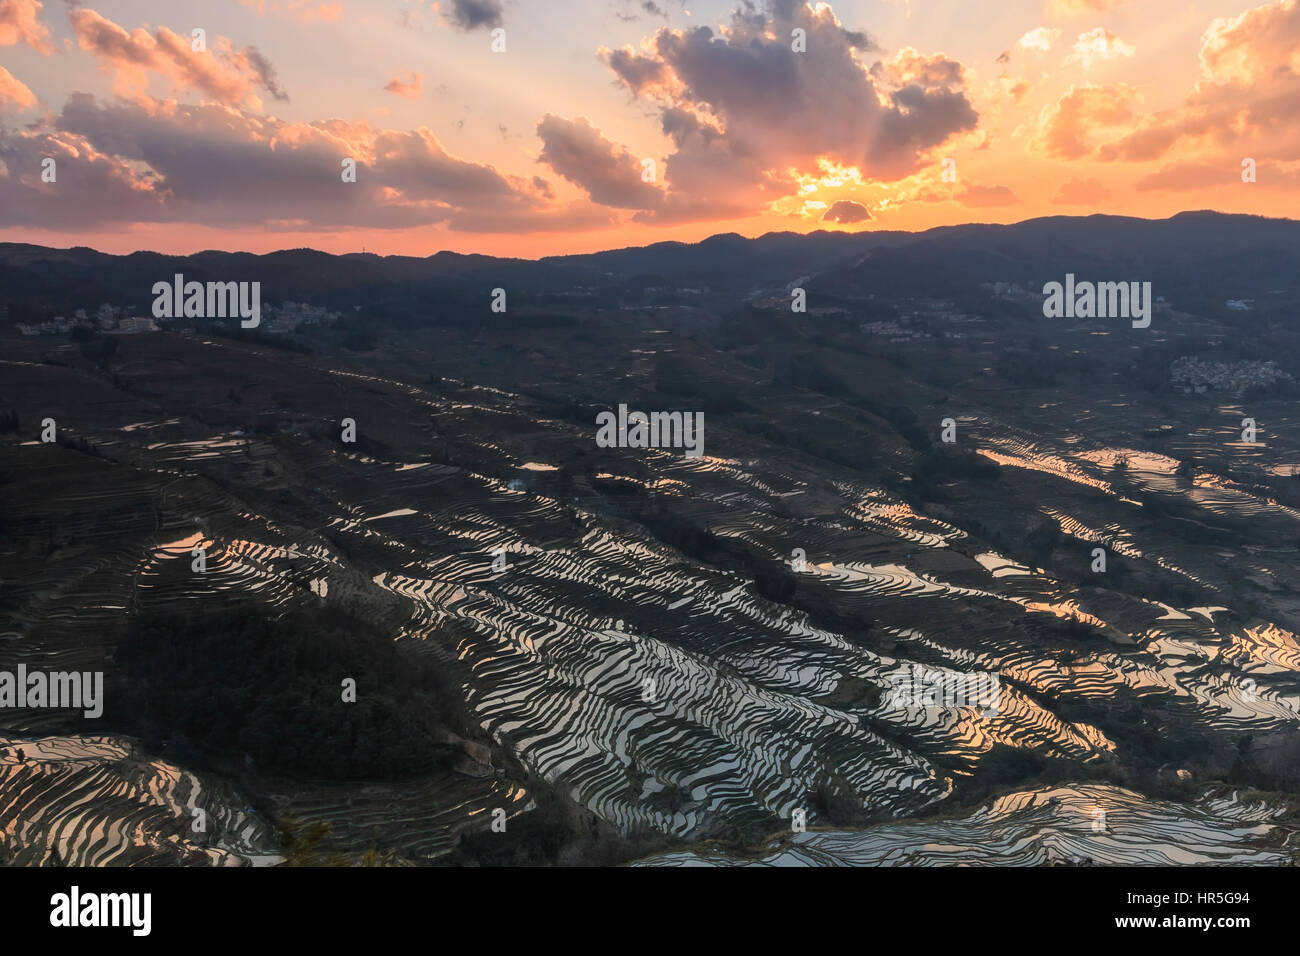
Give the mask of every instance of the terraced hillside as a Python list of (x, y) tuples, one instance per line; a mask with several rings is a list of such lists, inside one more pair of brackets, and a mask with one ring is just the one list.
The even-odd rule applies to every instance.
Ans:
[(146, 758), (130, 742), (108, 737), (50, 737), (0, 738), (0, 839), (0, 858), (12, 865), (206, 865), (223, 866), (277, 861), (274, 839), (265, 822), (243, 805), (228, 785), (207, 786), (198, 776), (166, 762)]
[(1245, 798), (1237, 791), (1210, 793), (1192, 805), (1171, 806), (1116, 787), (1088, 784), (1008, 794), (959, 819), (886, 824), (855, 831), (818, 830), (791, 835), (776, 850), (745, 859), (716, 851), (682, 852), (642, 860), (639, 865), (719, 866), (736, 865), (791, 866), (929, 866), (938, 865), (1017, 866), (1067, 865), (1144, 866), (1285, 865), (1294, 860), (1298, 834), (1294, 822), (1276, 823), (1288, 810)]
[[(810, 349), (805, 367), (758, 371), (755, 359), (687, 330), (644, 329), (623, 315), (594, 317), (583, 338), (618, 361), (562, 373), (544, 364), (512, 385), (413, 373), (411, 354), (308, 355), (200, 334), (125, 336), (107, 368), (73, 345), (18, 341), (0, 366), (0, 393), (18, 425), (0, 436), (0, 480), (6, 485), (0, 563), (0, 648), (5, 666), (123, 672), (119, 651), (137, 621), (207, 616), (247, 607), (280, 620), (323, 612), (376, 629), (410, 658), (445, 673), (463, 707), (464, 724), (437, 731), (449, 763), (407, 780), (310, 778), (255, 764), (246, 745), (221, 756), (158, 733), (156, 754), (135, 740), (151, 731), (112, 709), (98, 722), (57, 710), (6, 711), (0, 817), (9, 857), (26, 862), (265, 862), (277, 857), (276, 821), (326, 822), (349, 853), (376, 843), (415, 863), (442, 860), (471, 834), (487, 837), (496, 809), (514, 821), (550, 794), (573, 802), (627, 838), (725, 842), (652, 861), (883, 862), (1275, 862), (1293, 857), (1300, 677), (1299, 509), (1277, 500), (1263, 474), (1291, 463), (1300, 438), (1283, 414), (1269, 415), (1270, 441), (1222, 466), (1235, 407), (1211, 422), (1184, 408), (1174, 430), (1200, 447), (1192, 474), (1148, 436), (1170, 423), (1170, 408), (1064, 414), (1000, 389), (959, 391), (878, 356)], [(623, 401), (640, 408), (706, 408), (705, 455), (666, 449), (601, 449), (593, 443), (595, 412)], [(436, 374), (492, 350), (491, 331), (427, 352)], [(180, 829), (182, 808), (210, 806), (207, 838)], [(767, 839), (801, 816), (810, 830), (769, 853)], [(1079, 815), (1104, 806), (1114, 830), (1079, 830)], [(885, 404), (869, 384), (886, 364), (897, 402)], [(945, 374), (977, 376), (984, 357), (975, 349)], [(948, 692), (974, 680), (996, 691), (976, 701)], [(944, 447), (938, 424), (954, 416), (961, 440)], [(57, 422), (58, 442), (40, 441), (43, 418)], [(743, 402), (719, 400), (745, 382)]]

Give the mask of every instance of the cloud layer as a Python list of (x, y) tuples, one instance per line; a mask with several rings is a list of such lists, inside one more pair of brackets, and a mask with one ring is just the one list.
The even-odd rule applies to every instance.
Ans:
[(963, 65), (941, 54), (924, 55), (910, 47), (868, 66), (863, 58), (878, 49), (866, 34), (844, 28), (828, 5), (817, 7), (780, 0), (762, 8), (747, 6), (737, 10), (721, 34), (708, 27), (660, 30), (639, 49), (602, 50), (602, 57), (622, 85), (635, 97), (647, 99), (658, 109), (662, 131), (673, 147), (664, 162), (665, 192), (647, 199), (637, 218), (648, 223), (743, 216), (793, 191), (796, 176), (816, 170), (822, 160), (856, 168), (872, 180), (889, 181), (906, 176), (928, 161), (930, 152), (957, 134), (974, 129), (979, 120), (967, 91)]
[[(408, 0), (386, 13), (344, 0), (241, 0), (230, 17), (211, 17), (208, 32), (178, 33), (207, 18), (168, 16), (172, 26), (115, 21), (83, 0), (52, 6), (39, 0), (0, 0), (0, 49), (18, 48), (0, 72), (0, 225), (71, 231), (189, 223), (234, 231), (453, 230), (507, 234), (646, 229), (657, 239), (718, 228), (919, 227), (950, 220), (960, 206), (999, 220), (1069, 208), (1103, 210), (1239, 183), (1242, 156), (1260, 157), (1261, 186), (1283, 195), (1300, 184), (1300, 5), (1277, 0), (1190, 27), (1178, 43), (1160, 47), (1149, 27), (1161, 14), (1104, 0), (1052, 0), (986, 25), (1001, 56), (973, 64), (926, 41), (883, 49), (872, 36), (841, 21), (832, 5), (791, 0), (737, 0), (729, 14), (691, 14), (685, 4), (613, 0), (565, 33), (538, 35), (535, 12), (496, 0)], [(369, 38), (373, 49), (400, 51), (397, 63), (371, 55), (344, 71), (315, 44), (326, 35)], [(1153, 54), (1196, 72), (1190, 89), (1149, 81)], [(508, 54), (495, 52), (481, 34), (516, 16)], [(42, 160), (56, 160), (57, 184), (40, 180)], [(423, 97), (426, 70), (436, 70), (438, 97)], [(339, 83), (340, 96), (321, 97), (320, 76)], [(340, 178), (343, 163), (355, 162), (356, 182)], [(613, 90), (590, 88), (602, 70)]]

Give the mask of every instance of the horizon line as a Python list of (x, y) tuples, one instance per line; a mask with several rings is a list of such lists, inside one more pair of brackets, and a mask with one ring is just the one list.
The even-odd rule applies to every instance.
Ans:
[(876, 235), (920, 236), (950, 230), (969, 228), (1011, 229), (1028, 224), (1053, 220), (1076, 220), (1109, 219), (1148, 223), (1169, 222), (1182, 216), (1203, 215), (1295, 223), (1300, 221), (1287, 216), (1268, 216), (1252, 213), (1226, 212), (1213, 209), (1186, 209), (1162, 218), (1151, 218), (1103, 213), (1080, 215), (1065, 214), (1033, 217), (1012, 223), (969, 222), (935, 226), (920, 230), (838, 230), (818, 229), (805, 232), (790, 230), (771, 230), (751, 237), (735, 232), (718, 232), (693, 243), (676, 240), (662, 240), (642, 245), (617, 246), (585, 253), (563, 253), (531, 258), (523, 256), (496, 256), (484, 253), (464, 253), (449, 249), (440, 249), (427, 255), (387, 254), (360, 251), (336, 253), (308, 246), (286, 247), (259, 254), (240, 249), (207, 248), (190, 253), (172, 253), (140, 248), (129, 253), (111, 253), (89, 246), (77, 245), (62, 247), (23, 242), (0, 241), (0, 248), (25, 247), (61, 252), (85, 250), (113, 258), (126, 258), (137, 255), (154, 255), (171, 258), (187, 258), (213, 253), (227, 255), (251, 255), (259, 258), (289, 252), (312, 252), (331, 257), (372, 257), (379, 260), (395, 258), (425, 260), (445, 255), (506, 261), (539, 262), (661, 247), (693, 247), (721, 238), (735, 237), (748, 243), (774, 236), (803, 237), (837, 235), (852, 237)]

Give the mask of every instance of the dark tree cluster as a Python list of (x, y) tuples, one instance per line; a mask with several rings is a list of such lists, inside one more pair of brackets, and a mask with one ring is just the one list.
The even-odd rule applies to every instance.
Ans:
[[(249, 757), (261, 771), (333, 779), (390, 778), (418, 774), (446, 767), (457, 751), (438, 741), (442, 727), (455, 722), (459, 699), (430, 661), (397, 646), (365, 624), (335, 613), (297, 613), (273, 618), (237, 611), (218, 614), (142, 619), (126, 634), (116, 653), (120, 677), (106, 716), (146, 738), (196, 750), (199, 756)], [(356, 702), (343, 702), (343, 679), (356, 680)]]

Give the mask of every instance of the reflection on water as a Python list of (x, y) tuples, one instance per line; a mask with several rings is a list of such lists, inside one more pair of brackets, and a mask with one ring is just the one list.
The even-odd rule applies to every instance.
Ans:
[[(129, 740), (105, 736), (67, 736), (30, 739), (0, 736), (0, 836), (7, 854), (19, 865), (196, 865), (219, 866), (265, 865), (277, 862), (273, 831), (227, 784), (209, 788), (200, 777), (167, 762), (141, 754)], [(198, 811), (203, 813), (204, 831), (197, 833), (193, 827)]]
[(780, 866), (849, 865), (883, 866), (912, 865), (1022, 866), (1059, 864), (1130, 866), (1281, 865), (1292, 861), (1300, 842), (1295, 824), (1277, 822), (1286, 810), (1251, 801), (1231, 789), (1208, 794), (1197, 803), (1187, 806), (1154, 800), (1117, 787), (1090, 784), (1023, 791), (1003, 796), (959, 819), (894, 823), (857, 830), (812, 830), (783, 838), (779, 847), (756, 859), (740, 859), (708, 847), (644, 859), (638, 865), (724, 866), (741, 865)]

